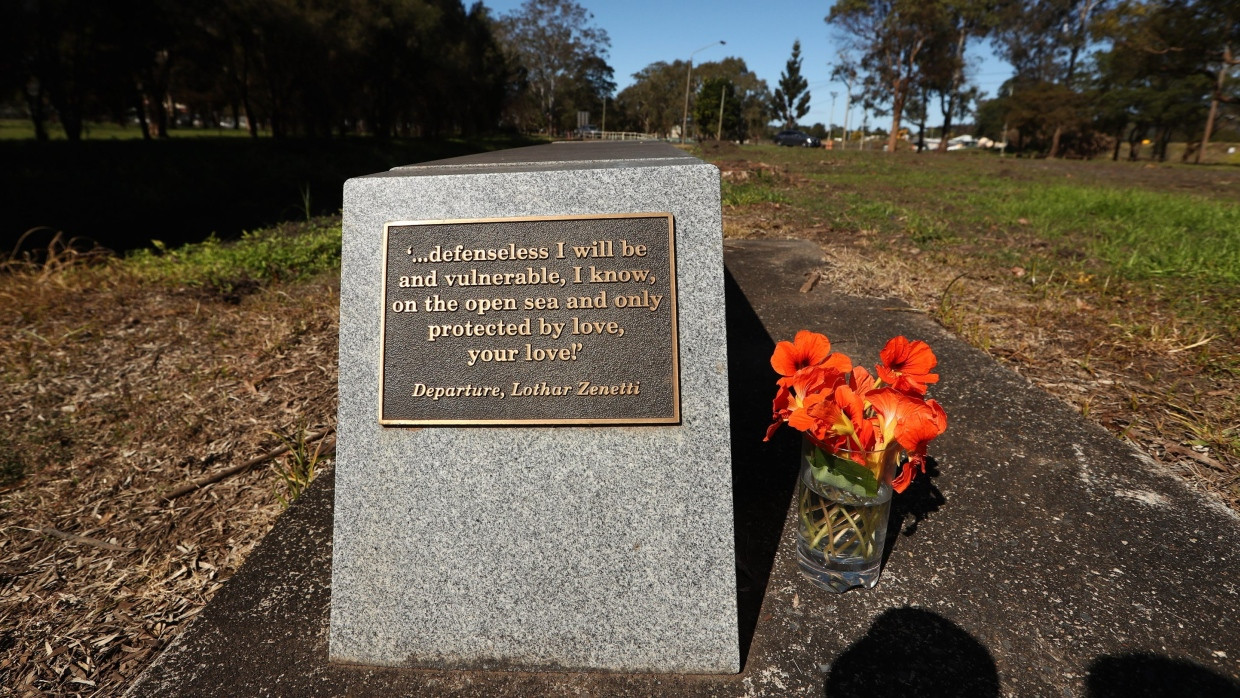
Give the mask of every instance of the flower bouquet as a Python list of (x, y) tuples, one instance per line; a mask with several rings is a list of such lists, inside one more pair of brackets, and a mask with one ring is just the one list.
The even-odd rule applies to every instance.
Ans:
[(918, 472), (924, 472), (927, 444), (946, 430), (947, 416), (937, 401), (925, 397), (928, 385), (938, 382), (937, 359), (927, 344), (900, 336), (890, 340), (880, 353), (880, 363), (875, 366), (876, 378), (843, 354), (831, 352), (831, 344), (825, 335), (801, 330), (792, 342), (779, 341), (770, 363), (779, 376), (773, 407), (773, 422), (765, 435), (768, 440), (784, 422), (803, 433), (802, 461), (797, 495), (799, 528), (798, 559), (802, 572), (819, 586), (838, 592), (856, 586), (874, 587), (878, 580), (892, 492), (903, 492)]

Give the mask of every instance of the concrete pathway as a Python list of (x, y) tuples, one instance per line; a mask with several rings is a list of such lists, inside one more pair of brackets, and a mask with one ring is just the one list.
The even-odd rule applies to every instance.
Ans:
[[(241, 570), (128, 693), (132, 695), (682, 696), (1240, 696), (1240, 559), (1240, 519), (1100, 428), (1083, 423), (1070, 408), (898, 302), (843, 296), (824, 284), (800, 294), (805, 275), (823, 264), (816, 246), (807, 242), (740, 241), (726, 244), (736, 535), (743, 673), (729, 676), (633, 675), (595, 673), (460, 672), (339, 666), (326, 663), (333, 478), (325, 474), (282, 518)], [(767, 362), (776, 340), (791, 338), (801, 327), (821, 331), (858, 363), (872, 365), (886, 340), (897, 334), (928, 341), (936, 352), (943, 381), (931, 391), (949, 414), (949, 430), (930, 448), (936, 467), (895, 501), (887, 560), (877, 589), (836, 595), (817, 590), (797, 575), (790, 505), (799, 443), (791, 430), (772, 443), (762, 444), (775, 378)]]

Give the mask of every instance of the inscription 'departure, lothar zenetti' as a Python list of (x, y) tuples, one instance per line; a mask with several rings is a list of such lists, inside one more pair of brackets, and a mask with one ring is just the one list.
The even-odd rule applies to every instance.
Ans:
[(679, 374), (674, 227), (671, 213), (646, 213), (584, 216), (393, 222), (384, 227), (384, 274), (380, 374), (380, 423), (385, 425), (672, 424), (680, 421)]

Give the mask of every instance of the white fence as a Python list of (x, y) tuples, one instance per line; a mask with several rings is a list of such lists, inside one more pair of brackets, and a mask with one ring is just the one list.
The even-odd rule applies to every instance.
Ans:
[(584, 140), (666, 140), (654, 134), (635, 132), (611, 131), (583, 131), (579, 136)]

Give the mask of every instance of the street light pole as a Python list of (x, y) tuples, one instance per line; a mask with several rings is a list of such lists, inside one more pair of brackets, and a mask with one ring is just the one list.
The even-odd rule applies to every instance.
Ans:
[(720, 40), (697, 49), (690, 54), (688, 61), (688, 66), (682, 123), (682, 130), (680, 136), (680, 142), (683, 144), (685, 140), (685, 133), (687, 129), (687, 115), (689, 99), (689, 94), (693, 64), (693, 56), (702, 51), (713, 47), (717, 45), (725, 45), (726, 41)]
[(838, 93), (834, 91), (831, 92), (832, 100), (831, 115), (828, 126), (828, 141), (833, 149), (833, 130), (834, 112), (836, 100)]

